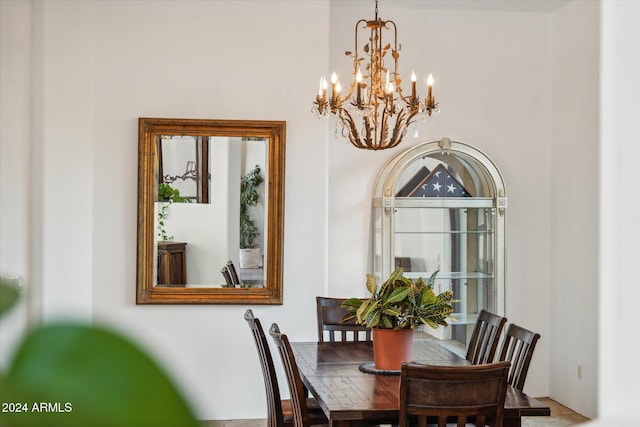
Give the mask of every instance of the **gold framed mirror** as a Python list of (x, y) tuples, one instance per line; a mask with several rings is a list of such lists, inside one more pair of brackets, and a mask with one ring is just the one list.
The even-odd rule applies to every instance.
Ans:
[[(163, 118), (139, 118), (138, 178), (137, 261), (136, 304), (282, 304), (283, 235), (284, 221), (285, 121), (219, 120)], [(253, 247), (252, 251), (259, 256), (251, 261), (243, 247)], [(241, 214), (241, 199), (244, 203)]]

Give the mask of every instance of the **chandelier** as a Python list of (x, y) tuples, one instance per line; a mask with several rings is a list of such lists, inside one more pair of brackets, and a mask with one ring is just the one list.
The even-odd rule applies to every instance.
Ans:
[[(372, 150), (381, 150), (397, 146), (408, 132), (408, 127), (418, 120), (425, 121), (426, 115), (439, 114), (439, 109), (432, 92), (433, 78), (431, 73), (427, 80), (427, 95), (422, 103), (416, 92), (416, 75), (412, 71), (411, 80), (411, 95), (403, 95), (402, 80), (398, 71), (398, 63), (400, 46), (397, 41), (397, 27), (393, 21), (384, 21), (378, 18), (378, 0), (375, 1), (375, 20), (360, 19), (355, 25), (355, 52), (346, 51), (345, 55), (353, 58), (353, 80), (346, 96), (341, 95), (341, 86), (335, 73), (331, 77), (331, 94), (327, 94), (328, 83), (323, 75), (320, 79), (320, 88), (313, 104), (312, 110), (317, 117), (330, 116), (342, 125), (342, 133), (357, 148)], [(363, 48), (363, 56), (359, 52), (358, 32), (369, 29), (369, 37)], [(384, 30), (390, 30), (393, 35), (393, 43), (383, 41)], [(393, 64), (391, 69), (385, 66), (386, 54), (390, 54)]]

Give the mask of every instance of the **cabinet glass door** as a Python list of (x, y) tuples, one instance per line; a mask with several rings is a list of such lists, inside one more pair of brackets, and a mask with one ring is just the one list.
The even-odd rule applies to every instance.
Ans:
[(438, 271), (435, 292), (452, 290), (457, 301), (454, 305), (456, 322), (449, 328), (429, 331), (443, 338), (452, 338), (466, 344), (479, 311), (483, 309), (504, 315), (504, 221), (506, 198), (502, 178), (492, 162), (481, 153), (464, 144), (450, 142), (445, 150), (439, 142), (421, 144), (398, 156), (386, 165), (378, 178), (374, 192), (372, 218), (373, 230), (373, 268), (378, 280), (384, 280), (396, 267), (404, 268), (405, 276), (415, 279), (419, 277), (428, 278), (434, 271)]

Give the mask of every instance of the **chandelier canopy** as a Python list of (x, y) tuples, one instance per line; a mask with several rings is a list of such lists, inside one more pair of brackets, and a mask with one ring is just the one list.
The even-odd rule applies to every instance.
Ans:
[[(397, 26), (392, 20), (385, 21), (378, 18), (378, 0), (375, 1), (375, 20), (360, 19), (355, 25), (355, 52), (346, 51), (345, 54), (353, 59), (353, 80), (346, 96), (341, 96), (341, 86), (335, 73), (331, 77), (331, 95), (327, 95), (327, 81), (323, 75), (320, 79), (320, 88), (313, 104), (313, 111), (318, 117), (329, 116), (340, 122), (343, 133), (357, 149), (380, 150), (397, 146), (406, 134), (410, 125), (431, 115), (439, 113), (438, 105), (433, 95), (433, 78), (431, 73), (427, 80), (427, 95), (422, 103), (416, 92), (416, 75), (412, 71), (411, 80), (411, 95), (403, 95), (402, 80), (398, 71), (398, 63), (400, 46), (397, 41)], [(362, 49), (364, 53), (360, 55), (358, 33), (369, 29), (369, 37)], [(383, 42), (383, 33), (386, 29), (393, 33), (393, 42)], [(384, 60), (389, 52), (393, 61), (392, 68), (386, 67)]]

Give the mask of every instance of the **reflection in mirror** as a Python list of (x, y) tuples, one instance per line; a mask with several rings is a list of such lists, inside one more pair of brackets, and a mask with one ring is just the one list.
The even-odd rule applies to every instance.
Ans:
[(177, 119), (141, 119), (139, 124), (138, 272), (137, 303), (249, 303), (280, 304), (282, 300), (282, 236), (283, 224), (284, 122)]
[(179, 191), (182, 197), (198, 203), (209, 203), (209, 186), (210, 182), (209, 157), (210, 137), (205, 136), (175, 135), (160, 135), (157, 140), (159, 147), (156, 148), (158, 153), (158, 178), (161, 185), (166, 184)]
[[(264, 223), (267, 200), (263, 173), (269, 173), (266, 165), (268, 138), (226, 137), (206, 137), (161, 135), (157, 138), (162, 148), (158, 168), (167, 173), (167, 165), (188, 164), (194, 172), (190, 174), (174, 175), (159, 173), (158, 197), (156, 203), (156, 233), (159, 253), (156, 267), (158, 271), (156, 285), (161, 286), (209, 287), (235, 286), (246, 287), (265, 287), (263, 255), (266, 239)], [(202, 198), (195, 190), (198, 181), (207, 182), (206, 198)], [(196, 152), (209, 153), (205, 161)], [(208, 205), (190, 204), (191, 201), (202, 201)], [(226, 273), (228, 269), (232, 282), (228, 282)]]

